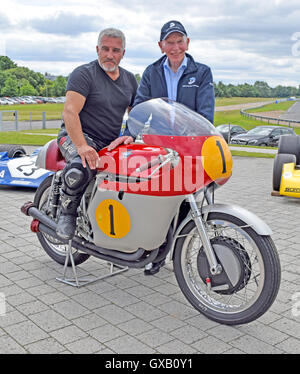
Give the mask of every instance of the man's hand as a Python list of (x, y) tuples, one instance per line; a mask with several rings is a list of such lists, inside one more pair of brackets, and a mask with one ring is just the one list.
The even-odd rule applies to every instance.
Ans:
[(107, 149), (110, 151), (114, 149), (118, 146), (122, 144), (129, 144), (133, 143), (134, 140), (133, 139), (131, 136), (122, 136), (118, 138), (111, 142)]
[(94, 148), (86, 144), (87, 145), (84, 145), (77, 147), (77, 151), (82, 161), (83, 167), (86, 167), (86, 161), (91, 169), (95, 169), (98, 167), (99, 163), (99, 158), (98, 154)]

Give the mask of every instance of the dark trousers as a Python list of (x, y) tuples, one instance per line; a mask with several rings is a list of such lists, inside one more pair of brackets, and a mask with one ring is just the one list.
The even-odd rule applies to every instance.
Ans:
[[(67, 163), (62, 175), (63, 183), (63, 191), (70, 195), (76, 195), (84, 193), (85, 190), (90, 181), (92, 180), (96, 173), (96, 170), (91, 170), (87, 163), (85, 168), (83, 166), (81, 158), (78, 153), (75, 146), (65, 130), (61, 130), (58, 136), (58, 146)], [(78, 188), (74, 190), (68, 189), (68, 184), (65, 179), (65, 175), (72, 169), (77, 169), (80, 173), (82, 180)], [(90, 138), (87, 134), (83, 134), (86, 140), (88, 145), (92, 147), (97, 151), (101, 149), (94, 140)]]

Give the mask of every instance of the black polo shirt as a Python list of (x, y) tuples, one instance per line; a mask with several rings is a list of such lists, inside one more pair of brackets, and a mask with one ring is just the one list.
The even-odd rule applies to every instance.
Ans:
[(96, 60), (78, 67), (70, 74), (67, 85), (67, 91), (74, 91), (79, 93), (87, 99), (79, 115), (81, 122), (83, 132), (89, 135), (101, 148), (107, 145), (119, 136), (124, 114), (128, 106), (132, 106), (138, 85), (134, 75), (130, 72), (120, 67), (119, 66), (120, 76), (115, 80), (111, 79), (100, 66), (98, 60)]

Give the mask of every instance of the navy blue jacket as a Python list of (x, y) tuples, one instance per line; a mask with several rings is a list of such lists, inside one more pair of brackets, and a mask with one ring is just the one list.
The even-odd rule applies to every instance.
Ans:
[[(183, 73), (178, 83), (177, 96), (177, 102), (181, 103), (187, 106), (191, 109), (197, 112), (213, 123), (214, 117), (214, 94), (213, 79), (211, 70), (208, 66), (194, 61), (191, 55), (187, 54), (188, 60), (187, 67)], [(147, 67), (143, 74), (134, 102), (133, 106), (152, 98), (168, 97), (166, 81), (164, 74), (164, 69), (163, 65), (167, 55), (165, 55), (157, 61)]]

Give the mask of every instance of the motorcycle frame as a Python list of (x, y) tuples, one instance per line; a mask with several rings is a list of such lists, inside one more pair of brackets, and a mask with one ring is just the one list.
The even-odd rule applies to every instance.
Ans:
[[(190, 210), (185, 218), (180, 222), (178, 222), (180, 209), (178, 211), (170, 227), (167, 238), (168, 244), (164, 251), (160, 255), (154, 256), (150, 256), (152, 261), (159, 260), (158, 256), (163, 257), (169, 253), (170, 258), (173, 259), (174, 249), (178, 238), (182, 237), (181, 231), (192, 219), (195, 223), (210, 267), (211, 274), (218, 274), (223, 270), (217, 260), (206, 231), (205, 224), (208, 217), (209, 213), (213, 212), (224, 213), (235, 216), (245, 223), (245, 225), (251, 227), (260, 235), (271, 235), (272, 232), (268, 225), (254, 214), (238, 206), (226, 204), (214, 204), (214, 194), (215, 184), (213, 183), (199, 191), (186, 197), (190, 206)], [(104, 258), (117, 264), (125, 266), (132, 266), (130, 256), (122, 255), (121, 251), (119, 260), (117, 253), (109, 259), (108, 255), (109, 251), (102, 247)], [(54, 175), (51, 185), (51, 193), (48, 198), (47, 204), (50, 204), (50, 199), (53, 198), (52, 194), (58, 186), (61, 180), (61, 170)], [(74, 241), (75, 247), (80, 250), (98, 258), (99, 256), (96, 251), (91, 248), (85, 248)], [(100, 176), (97, 176), (88, 186), (87, 191), (90, 191), (92, 198)], [(80, 208), (83, 214), (87, 215), (86, 198), (84, 193), (81, 203)], [(207, 203), (199, 209), (197, 202), (202, 193)], [(136, 258), (132, 258), (135, 268), (137, 265)], [(86, 236), (82, 242), (91, 239)], [(142, 260), (138, 267), (145, 264)], [(151, 263), (147, 261), (146, 264), (148, 265)]]
[[(222, 271), (222, 267), (218, 262), (211, 244), (206, 232), (201, 213), (198, 208), (194, 194), (186, 195), (191, 208), (190, 213), (197, 227), (204, 249), (206, 255), (210, 266), (210, 270), (212, 275), (220, 274)], [(167, 237), (168, 243), (167, 247), (160, 256), (154, 259), (158, 262), (160, 257), (165, 257), (170, 250), (171, 246), (174, 241), (169, 235), (171, 226), (168, 231), (168, 235)], [(95, 179), (90, 182), (94, 184), (92, 189), (91, 198), (94, 194), (97, 186), (100, 180), (109, 176), (105, 175), (98, 174)], [(213, 193), (206, 187), (206, 199), (208, 203), (212, 203), (213, 199)], [(86, 210), (85, 197), (85, 193), (81, 204), (82, 209), (83, 213), (87, 214), (88, 207)], [(176, 218), (178, 220), (179, 210)], [(213, 186), (212, 189), (213, 192)]]

